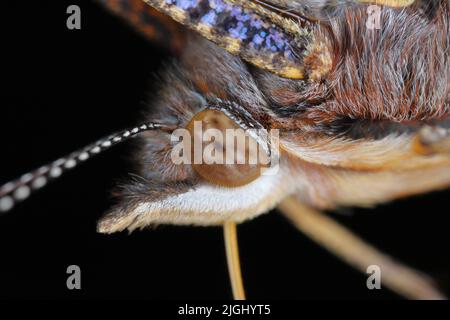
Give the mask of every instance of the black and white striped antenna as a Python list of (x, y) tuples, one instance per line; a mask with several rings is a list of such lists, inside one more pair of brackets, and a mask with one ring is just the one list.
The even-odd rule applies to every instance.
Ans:
[(19, 178), (9, 182), (0, 187), (0, 214), (5, 213), (12, 210), (16, 204), (25, 200), (33, 193), (47, 185), (50, 182), (58, 178), (66, 172), (76, 167), (80, 164), (110, 148), (135, 136), (144, 131), (154, 130), (173, 131), (173, 126), (166, 125), (152, 122), (139, 125), (135, 127), (117, 132), (102, 139), (51, 163), (43, 166), (33, 171), (26, 173)]

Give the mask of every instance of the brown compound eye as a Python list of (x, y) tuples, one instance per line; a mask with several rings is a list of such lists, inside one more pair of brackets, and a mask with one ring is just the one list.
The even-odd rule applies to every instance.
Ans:
[(268, 167), (269, 157), (266, 151), (260, 144), (235, 122), (222, 112), (217, 110), (207, 109), (200, 112), (194, 116), (187, 126), (191, 136), (192, 167), (198, 175), (211, 183), (227, 187), (237, 187), (250, 183), (259, 177), (263, 169)]

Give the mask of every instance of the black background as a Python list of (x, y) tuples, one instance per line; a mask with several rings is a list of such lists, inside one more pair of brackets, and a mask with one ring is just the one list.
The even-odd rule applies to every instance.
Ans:
[[(154, 72), (162, 69), (169, 56), (137, 34), (124, 23), (91, 1), (10, 1), (2, 4), (0, 15), (0, 109), (1, 164), (0, 184), (41, 165), (56, 159), (104, 135), (139, 122), (140, 111), (147, 106), (147, 94), (151, 92)], [(127, 160), (132, 148), (127, 144), (115, 148), (66, 175), (0, 219), (0, 298), (119, 298), (226, 299), (231, 297), (221, 229), (165, 226), (140, 232), (103, 235), (95, 233), (96, 221), (111, 203), (109, 192), (118, 178), (125, 177), (132, 167)], [(400, 298), (387, 289), (369, 291), (366, 287), (366, 276), (350, 268), (302, 235), (275, 211), (239, 226), (239, 233), (243, 274), (248, 297), (254, 299), (277, 298), (334, 299), (396, 299)], [(387, 253), (431, 275), (446, 293), (450, 295), (449, 220), (448, 216), (449, 192), (444, 191), (384, 205), (374, 210), (352, 210), (346, 215), (330, 213), (347, 226)], [(73, 264), (80, 265), (82, 272), (82, 290), (69, 291), (66, 287), (66, 268)], [(82, 30), (66, 29), (66, 7), (71, 4), (79, 4), (82, 12)]]

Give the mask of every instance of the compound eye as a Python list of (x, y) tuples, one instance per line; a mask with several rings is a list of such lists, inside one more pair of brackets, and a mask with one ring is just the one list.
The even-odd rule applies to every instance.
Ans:
[(263, 169), (267, 167), (269, 162), (269, 158), (265, 149), (260, 144), (235, 122), (222, 112), (217, 110), (210, 109), (206, 109), (194, 116), (187, 126), (191, 136), (192, 166), (196, 173), (204, 179), (211, 183), (227, 187), (238, 187), (249, 183), (255, 180), (261, 175)]

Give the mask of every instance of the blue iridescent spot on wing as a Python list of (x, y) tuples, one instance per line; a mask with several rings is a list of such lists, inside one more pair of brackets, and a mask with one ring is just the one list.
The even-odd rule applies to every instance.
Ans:
[[(216, 37), (224, 39), (229, 38), (239, 40), (240, 44), (239, 49), (246, 57), (259, 57), (266, 56), (273, 65), (296, 64), (296, 54), (292, 53), (292, 48), (297, 47), (295, 35), (287, 33), (284, 29), (277, 25), (268, 18), (261, 15), (250, 8), (234, 2), (225, 0), (165, 0), (166, 4), (170, 6), (175, 6), (184, 11), (190, 24), (194, 26), (198, 24), (203, 24), (211, 27), (210, 33), (211, 37)], [(284, 61), (286, 58), (289, 62)]]
[(217, 15), (215, 11), (212, 10), (207, 13), (207, 14), (202, 17), (200, 21), (208, 25), (213, 26), (216, 22)]

